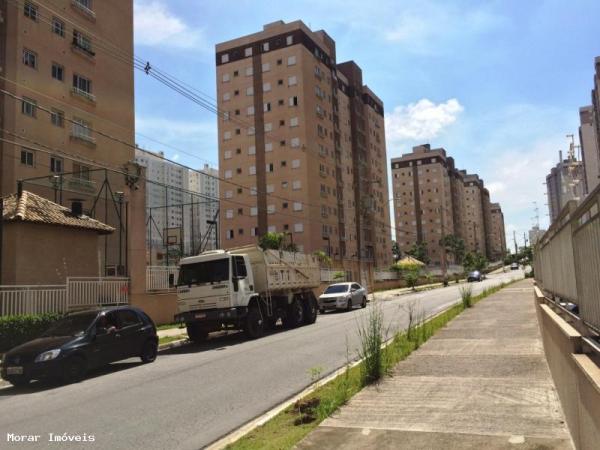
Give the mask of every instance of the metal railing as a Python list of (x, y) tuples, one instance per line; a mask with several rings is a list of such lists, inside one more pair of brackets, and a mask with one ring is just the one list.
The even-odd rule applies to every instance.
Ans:
[(146, 291), (167, 291), (175, 288), (177, 282), (179, 271), (178, 266), (146, 266)]
[(552, 296), (567, 300), (578, 305), (580, 316), (584, 323), (591, 328), (600, 331), (600, 185), (591, 193), (579, 207), (572, 201), (568, 203), (538, 243), (534, 251), (534, 271), (536, 280), (541, 288)]
[(320, 278), (321, 282), (344, 282), (349, 280), (348, 273), (344, 270), (338, 269), (320, 268)]
[(67, 283), (63, 285), (8, 285), (0, 286), (0, 316), (13, 315), (52, 313), (62, 313), (77, 309), (103, 305), (127, 304), (129, 300), (129, 279), (113, 277), (100, 278), (88, 277), (72, 277), (67, 279)]

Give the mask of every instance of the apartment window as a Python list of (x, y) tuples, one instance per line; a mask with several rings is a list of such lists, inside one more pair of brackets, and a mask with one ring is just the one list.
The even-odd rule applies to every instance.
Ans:
[(84, 140), (93, 141), (91, 123), (85, 120), (80, 118), (74, 117), (73, 120), (72, 132), (73, 136)]
[(281, 140), (280, 142), (280, 146), (284, 146), (286, 145), (286, 141), (285, 140)]
[(282, 59), (278, 59), (277, 61), (277, 65), (282, 65), (282, 61), (283, 63)]
[(285, 160), (280, 162), (281, 166), (281, 167), (285, 167), (287, 166), (287, 162)]
[(250, 215), (253, 216), (257, 216), (258, 211), (257, 207), (251, 207), (250, 210)]
[(255, 133), (255, 128), (253, 127), (249, 127), (247, 131), (247, 134), (250, 135), (254, 135)]
[(230, 77), (229, 73), (226, 73), (222, 75), (222, 82), (225, 83), (230, 81)]
[(94, 0), (75, 0), (75, 3), (91, 11), (92, 9), (92, 1)]
[(279, 106), (283, 106), (284, 105), (284, 101), (285, 100), (282, 99), (278, 100), (278, 104)]
[(24, 7), (24, 15), (32, 20), (37, 21), (38, 19), (38, 7), (30, 2), (25, 2)]
[(51, 123), (55, 126), (60, 127), (64, 127), (64, 112), (57, 109), (52, 108), (51, 117)]
[(269, 132), (272, 131), (272, 123), (266, 123), (264, 126), (264, 130), (265, 132)]
[(76, 30), (73, 30), (73, 45), (78, 48), (82, 50), (91, 56), (95, 56), (95, 52), (92, 49), (92, 43), (91, 38)]
[(273, 148), (273, 144), (271, 143), (266, 143), (265, 146), (265, 152), (272, 152)]
[(288, 45), (288, 46), (293, 44), (293, 37), (292, 35), (288, 35), (286, 38), (286, 45)]
[[(288, 208), (288, 204), (287, 202), (283, 202), (282, 205), (282, 209), (286, 209)], [(286, 225), (285, 227), (284, 225), (284, 229), (287, 229)]]
[(82, 93), (88, 95), (92, 93), (92, 84), (91, 80), (77, 74), (73, 74), (73, 86), (77, 93)]
[(299, 180), (294, 180), (292, 183), (292, 189), (295, 190), (300, 190), (301, 188), (301, 181)]
[(50, 171), (53, 173), (62, 173), (63, 171), (63, 167), (64, 167), (62, 158), (61, 158), (53, 156), (50, 159)]
[(61, 37), (65, 37), (65, 25), (63, 21), (55, 17), (53, 17), (52, 22), (52, 32), (57, 35)]
[(294, 117), (290, 119), (290, 127), (297, 127), (298, 125), (298, 117)]
[(293, 211), (302, 211), (303, 207), (302, 203), (300, 202), (294, 202), (293, 205)]
[(291, 146), (292, 148), (296, 148), (300, 147), (300, 139), (296, 137), (291, 139)]
[(75, 163), (73, 165), (73, 176), (81, 180), (90, 180), (90, 168), (87, 166)]
[[(226, 53), (221, 55), (221, 63), (225, 63), (229, 62), (229, 55)], [(236, 76), (235, 72), (234, 75), (235, 76)]]
[(262, 66), (262, 72), (266, 72), (270, 71), (270, 63), (263, 63)]
[(250, 146), (248, 149), (248, 155), (255, 155), (256, 151), (256, 150), (255, 146)]
[(245, 72), (246, 76), (252, 76), (253, 74), (253, 67), (250, 66), (245, 69)]
[(298, 159), (294, 159), (296, 160), (292, 160), (292, 168), (295, 169), (299, 168), (300, 166), (300, 160)]
[(234, 90), (234, 96), (238, 96), (239, 94), (239, 90), (235, 89), (237, 90)]
[(226, 232), (226, 239), (229, 240), (233, 239), (234, 235), (234, 230), (232, 229), (228, 229)]
[(223, 137), (224, 140), (230, 140), (231, 138), (231, 131), (225, 131)]
[(286, 181), (282, 181), (282, 187), (283, 189), (287, 189), (288, 185), (288, 182)]
[(37, 102), (34, 100), (24, 97), (23, 96), (22, 107), (22, 113), (25, 115), (36, 118), (37, 108)]
[(225, 160), (233, 158), (232, 157), (232, 152), (228, 150), (224, 152), (224, 158)]
[(303, 232), (303, 223), (298, 223), (294, 224), (294, 232), (298, 233)]
[(255, 175), (256, 173), (256, 167), (254, 166), (250, 166), (249, 169), (249, 174), (251, 175)]
[(244, 53), (246, 57), (252, 56), (252, 47), (249, 47), (245, 49)]
[(23, 148), (21, 151), (21, 164), (26, 166), (33, 167), (34, 165), (34, 154), (33, 150)]
[(236, 171), (237, 174), (241, 174), (242, 173), (242, 169), (241, 168), (237, 168)]
[(268, 82), (263, 84), (263, 90), (264, 92), (268, 92), (271, 91), (271, 83)]
[(274, 191), (274, 185), (270, 184), (266, 186), (266, 192), (269, 193), (273, 193)]
[(225, 193), (225, 198), (229, 199), (232, 198), (233, 198), (233, 191), (231, 190), (226, 190)]
[(230, 99), (230, 94), (231, 93), (227, 92), (223, 94), (223, 101), (229, 101)]
[(60, 81), (64, 81), (64, 67), (61, 65), (57, 63), (53, 63), (52, 66), (51, 72), (52, 78), (57, 80)]
[(248, 87), (246, 90), (246, 95), (248, 96), (252, 96), (253, 94), (253, 87)]
[(279, 125), (282, 126), (286, 125), (285, 124), (285, 120), (283, 119), (282, 119), (279, 121)]
[(22, 60), (24, 65), (36, 69), (37, 67), (37, 55), (36, 53), (32, 51), (27, 49), (23, 49)]
[(247, 108), (247, 116), (250, 116), (254, 115), (255, 111), (254, 106), (250, 106), (248, 107)]
[(270, 214), (274, 214), (276, 210), (275, 205), (272, 204), (267, 206), (267, 213)]
[(267, 102), (263, 104), (263, 111), (266, 112), (270, 112), (271, 110), (271, 103), (269, 102)]
[(287, 65), (290, 66), (295, 65), (296, 63), (296, 56), (289, 56), (287, 60)]
[(266, 172), (271, 173), (274, 171), (274, 167), (273, 163), (269, 163), (267, 164), (266, 165)]
[(291, 76), (289, 77), (288, 78), (288, 86), (292, 86), (297, 85), (297, 77), (295, 76)]
[(278, 79), (278, 85), (283, 85), (283, 79)]
[(256, 196), (257, 194), (257, 188), (255, 187), (250, 187), (250, 195), (252, 196)]
[(233, 217), (233, 210), (229, 209), (227, 210), (226, 211), (226, 218), (228, 219), (232, 219)]
[(240, 110), (238, 109), (235, 110), (235, 115), (238, 116), (236, 115), (240, 115)]
[(224, 173), (224, 177), (225, 179), (229, 179), (232, 178), (232, 170), (226, 170)]
[(289, 98), (289, 106), (298, 106), (298, 97), (296, 96), (294, 96)]
[(227, 111), (228, 112), (223, 112), (223, 119), (224, 121), (228, 121), (230, 117), (230, 113)]

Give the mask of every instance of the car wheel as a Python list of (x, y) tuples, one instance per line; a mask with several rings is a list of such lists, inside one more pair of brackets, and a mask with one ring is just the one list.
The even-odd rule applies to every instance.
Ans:
[(150, 363), (156, 360), (158, 349), (157, 342), (149, 338), (144, 344), (141, 350), (140, 358), (143, 363)]
[(30, 382), (30, 379), (20, 376), (18, 377), (12, 377), (7, 379), (7, 381), (16, 387), (23, 387), (27, 386)]
[(301, 303), (298, 299), (294, 299), (288, 308), (287, 313), (283, 322), (286, 328), (294, 328), (298, 327), (303, 324), (304, 318), (304, 309)]
[(309, 295), (308, 300), (304, 302), (304, 324), (312, 324), (316, 322), (317, 316), (317, 302), (315, 298)]
[(64, 365), (63, 371), (63, 375), (62, 380), (66, 383), (71, 383), (79, 381), (83, 379), (87, 371), (87, 366), (86, 362), (83, 357), (77, 356), (73, 356), (66, 361)]
[(363, 297), (362, 303), (361, 304), (361, 308), (365, 308), (367, 305), (367, 301), (366, 297)]
[(201, 342), (207, 339), (209, 333), (206, 329), (200, 326), (200, 324), (195, 323), (191, 323), (186, 325), (188, 337), (192, 342), (197, 343)]
[(264, 325), (261, 313), (257, 306), (252, 306), (249, 310), (246, 318), (245, 331), (250, 339), (256, 339), (262, 337), (264, 333)]
[(352, 309), (352, 302), (350, 298), (347, 302), (346, 309), (346, 311), (351, 311)]

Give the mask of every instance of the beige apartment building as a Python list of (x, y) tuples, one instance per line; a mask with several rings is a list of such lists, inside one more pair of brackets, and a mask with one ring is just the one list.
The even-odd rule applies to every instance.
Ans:
[[(491, 259), (498, 259), (502, 254), (503, 232), (496, 231), (502, 235), (495, 238), (494, 229), (503, 230), (504, 222), (500, 207), (494, 208), (490, 202), (489, 192), (484, 187), (483, 181), (476, 175), (472, 175), (463, 170), (456, 169), (453, 158), (449, 157), (444, 149), (431, 149), (430, 144), (414, 147), (412, 152), (391, 160), (396, 238), (402, 252), (409, 251), (417, 242), (426, 243), (431, 265), (441, 265), (443, 256), (440, 240), (444, 235), (454, 235), (464, 240), (466, 251), (476, 251)], [(452, 255), (446, 255), (446, 261), (453, 263)]]
[[(24, 189), (67, 206), (76, 199), (82, 202), (84, 212), (116, 228), (120, 218), (125, 222), (125, 209), (129, 212), (128, 227), (135, 221), (135, 214), (141, 213), (143, 227), (144, 206), (142, 193), (139, 208), (135, 208), (138, 171), (130, 162), (134, 160), (134, 84), (133, 69), (126, 56), (133, 54), (133, 0), (56, 0), (52, 2), (28, 0), (0, 1), (0, 89), (9, 93), (0, 93), (0, 194), (7, 195), (16, 192), (18, 180), (23, 180)], [(127, 250), (144, 252), (143, 235), (140, 244), (132, 242), (137, 238), (131, 233), (125, 238), (124, 225), (122, 230), (104, 238), (100, 275), (126, 273)]]
[(221, 112), (219, 120), (219, 152), (221, 209), (220, 214), (220, 231), (222, 246), (227, 248), (256, 242), (258, 237), (269, 231), (286, 233), (301, 252), (323, 250), (331, 256), (335, 267), (353, 271), (355, 277), (375, 267), (387, 267), (391, 262), (391, 249), (383, 102), (363, 83), (361, 68), (353, 62), (336, 64), (335, 41), (324, 31), (312, 31), (301, 21), (286, 23), (279, 21), (264, 26), (262, 31), (216, 45), (218, 106)]
[(499, 203), (491, 203), (490, 207), (491, 219), (491, 253), (489, 257), (490, 260), (494, 261), (503, 259), (507, 252), (506, 243), (506, 238), (503, 213)]

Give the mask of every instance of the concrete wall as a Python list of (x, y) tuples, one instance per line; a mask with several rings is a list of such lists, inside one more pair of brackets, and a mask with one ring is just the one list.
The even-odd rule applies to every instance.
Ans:
[(99, 237), (97, 232), (50, 225), (15, 222), (6, 222), (4, 228), (3, 245), (2, 284), (64, 284), (67, 277), (80, 276), (99, 276)]
[(172, 323), (177, 310), (177, 297), (176, 293), (155, 294), (151, 293), (132, 293), (130, 296), (130, 304), (140, 308), (150, 316), (157, 325)]
[(547, 361), (560, 398), (566, 419), (575, 445), (577, 449), (587, 450), (597, 449), (600, 442), (600, 367), (587, 355), (582, 353), (582, 337), (576, 330), (551, 309), (546, 303), (541, 291), (536, 286), (535, 297), (536, 309)]

